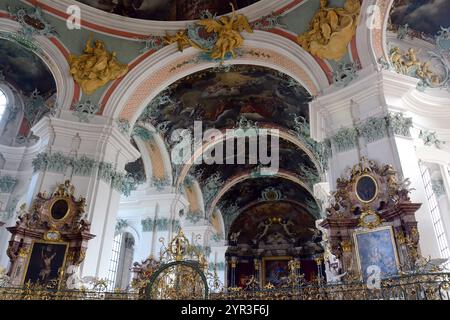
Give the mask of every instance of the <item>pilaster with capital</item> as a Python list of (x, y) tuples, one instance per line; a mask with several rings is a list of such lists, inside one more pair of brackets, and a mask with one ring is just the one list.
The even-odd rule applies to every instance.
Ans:
[[(328, 176), (332, 191), (336, 189), (336, 181), (363, 156), (371, 160), (392, 165), (401, 177), (410, 178), (412, 191), (410, 196), (413, 203), (427, 203), (424, 186), (419, 167), (419, 159), (413, 136), (415, 126), (422, 121), (423, 111), (419, 111), (410, 101), (417, 95), (417, 79), (400, 75), (393, 72), (384, 70), (378, 71), (369, 68), (360, 71), (360, 76), (345, 88), (337, 88), (331, 87), (310, 103), (311, 132), (312, 137), (318, 141), (331, 140), (332, 154)], [(416, 213), (422, 251), (423, 256), (439, 257), (438, 247), (432, 224), (431, 216), (427, 205), (423, 205)]]
[(77, 196), (86, 197), (86, 218), (91, 224), (91, 233), (97, 237), (89, 243), (85, 260), (81, 267), (82, 274), (103, 278), (107, 276), (109, 262), (115, 230), (117, 213), (121, 196), (128, 187), (128, 182), (124, 168), (127, 163), (134, 161), (139, 157), (139, 153), (132, 145), (128, 137), (120, 133), (113, 122), (105, 118), (97, 117), (90, 123), (83, 123), (75, 122), (70, 119), (45, 117), (33, 127), (34, 134), (40, 138), (37, 145), (38, 153), (33, 161), (33, 167), (34, 173), (24, 202), (29, 206), (36, 195), (40, 192), (51, 190), (58, 184), (69, 179), (75, 188)]

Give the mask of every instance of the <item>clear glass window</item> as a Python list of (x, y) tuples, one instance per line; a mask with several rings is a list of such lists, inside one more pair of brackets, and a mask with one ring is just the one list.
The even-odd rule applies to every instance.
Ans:
[(425, 186), (425, 190), (429, 206), (434, 229), (436, 235), (441, 256), (441, 258), (450, 258), (450, 252), (444, 227), (442, 222), (441, 213), (438, 204), (437, 199), (432, 187), (431, 176), (429, 170), (427, 166), (421, 164), (420, 167), (423, 180)]
[(121, 234), (116, 235), (113, 241), (112, 253), (110, 261), (107, 280), (108, 282), (108, 288), (109, 290), (113, 290), (115, 286), (116, 282), (118, 268), (119, 264), (120, 254), (123, 238), (123, 233), (119, 233)]
[(8, 100), (5, 93), (0, 89), (0, 121), (1, 121), (4, 114), (5, 113), (8, 102)]

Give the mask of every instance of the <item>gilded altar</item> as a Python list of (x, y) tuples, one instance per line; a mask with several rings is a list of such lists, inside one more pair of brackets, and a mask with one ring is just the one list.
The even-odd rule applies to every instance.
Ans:
[(8, 272), (9, 285), (13, 287), (36, 284), (48, 288), (60, 288), (67, 277), (66, 270), (71, 266), (80, 264), (84, 259), (87, 248), (88, 241), (95, 237), (90, 232), (90, 223), (84, 218), (85, 198), (76, 199), (74, 195), (75, 190), (69, 180), (58, 186), (56, 191), (50, 195), (45, 192), (37, 195), (29, 210), (25, 210), (25, 204), (20, 207), (18, 219), (15, 226), (6, 228), (12, 234), (7, 251), (10, 261), (10, 268)]
[(327, 212), (327, 217), (320, 225), (328, 231), (328, 245), (332, 254), (339, 258), (342, 263), (342, 272), (346, 273), (345, 280), (355, 280), (366, 281), (370, 275), (376, 272), (383, 278), (391, 277), (414, 271), (421, 265), (428, 263), (420, 256), (419, 237), (415, 212), (421, 207), (420, 203), (412, 203), (409, 197), (409, 181), (400, 179), (391, 165), (381, 165), (364, 157), (343, 176), (337, 180), (337, 189), (332, 195), (332, 200)]

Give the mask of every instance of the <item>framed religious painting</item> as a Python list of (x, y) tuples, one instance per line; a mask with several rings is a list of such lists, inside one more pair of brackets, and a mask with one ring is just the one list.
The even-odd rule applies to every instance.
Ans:
[(289, 276), (289, 265), (288, 267), (289, 261), (293, 259), (288, 256), (276, 256), (272, 257), (262, 257), (262, 285), (265, 286), (269, 283), (276, 287), (279, 287), (288, 282), (287, 281)]
[(370, 203), (376, 200), (379, 192), (378, 184), (375, 178), (368, 174), (364, 174), (359, 177), (356, 181), (355, 186), (355, 192), (356, 196), (360, 202), (365, 203)]
[(362, 280), (366, 282), (369, 276), (379, 273), (382, 280), (383, 279), (392, 276), (397, 275), (399, 270), (399, 261), (393, 231), (391, 226), (387, 226), (365, 231), (357, 231), (353, 234), (354, 238), (357, 260)]
[(68, 248), (68, 244), (63, 242), (41, 242), (35, 241), (32, 245), (26, 268), (25, 276), (23, 282), (24, 284), (29, 282), (33, 284), (36, 284), (47, 287), (55, 288), (59, 285), (59, 281), (61, 270), (64, 270)]

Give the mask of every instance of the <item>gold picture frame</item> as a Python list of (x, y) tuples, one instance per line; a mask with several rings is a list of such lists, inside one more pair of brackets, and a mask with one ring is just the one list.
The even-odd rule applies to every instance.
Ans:
[[(57, 223), (60, 223), (65, 221), (73, 210), (73, 205), (71, 201), (70, 201), (65, 197), (55, 197), (51, 202), (49, 206), (49, 217), (54, 221)], [(67, 207), (64, 214), (61, 218), (55, 218), (53, 214), (53, 209), (57, 203), (61, 201), (64, 201)]]
[(286, 267), (285, 269), (287, 277), (289, 274), (289, 267), (288, 265), (292, 258), (291, 256), (272, 256), (268, 257), (263, 257), (262, 260), (262, 273), (261, 282), (263, 287), (265, 287), (270, 282), (271, 284), (276, 286), (276, 283), (273, 283), (267, 279), (268, 265), (272, 262), (277, 262), (275, 261), (282, 262)]
[[(377, 180), (371, 175), (369, 174), (363, 174), (356, 179), (354, 186), (354, 192), (356, 196), (359, 201), (366, 204), (371, 203), (376, 200), (379, 194), (379, 188)], [(366, 178), (369, 178), (373, 183), (375, 187), (375, 189), (373, 195), (368, 199), (363, 199), (360, 194), (360, 192), (358, 189), (358, 187), (361, 181)]]
[[(55, 274), (55, 268), (52, 268), (51, 264), (56, 257), (57, 265), (56, 276), (49, 280), (49, 281), (57, 279), (58, 285), (59, 288), (60, 284), (60, 269), (65, 270), (67, 260), (67, 256), (69, 248), (69, 243), (60, 241), (48, 241), (34, 240), (31, 245), (28, 256), (21, 284), (24, 285), (29, 281), (32, 283), (38, 283), (35, 281), (30, 281), (34, 278), (36, 278), (36, 274), (37, 270), (30, 272), (30, 263), (33, 263), (32, 267), (36, 270), (37, 262), (32, 261), (33, 256), (36, 259), (37, 254), (35, 250), (41, 249), (41, 259), (43, 259), (42, 255), (44, 246), (48, 248), (51, 246), (55, 247), (59, 247), (59, 250), (53, 252), (56, 254), (52, 257), (46, 257), (51, 260), (49, 262), (47, 259), (46, 263), (50, 263), (50, 271), (47, 272), (49, 277), (50, 276)], [(63, 246), (65, 249), (61, 250)], [(39, 272), (38, 277), (41, 275)], [(42, 272), (42, 268), (40, 272)], [(44, 270), (47, 271), (48, 269)]]
[(368, 267), (375, 265), (380, 268), (382, 279), (388, 276), (396, 275), (400, 270), (400, 266), (397, 248), (392, 226), (384, 226), (368, 230), (358, 230), (353, 233), (353, 238), (355, 246), (356, 256), (358, 269), (360, 273), (362, 282), (363, 281), (367, 280), (368, 276), (366, 273)]

